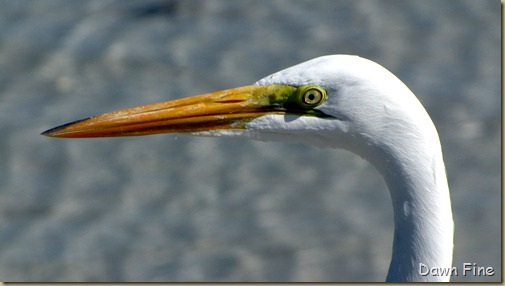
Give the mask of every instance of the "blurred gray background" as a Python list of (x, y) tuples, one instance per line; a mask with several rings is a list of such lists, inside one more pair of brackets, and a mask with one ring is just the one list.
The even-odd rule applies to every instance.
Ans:
[(42, 131), (67, 122), (113, 110), (250, 84), (269, 74), (317, 56), (340, 53), (355, 54), (377, 61), (401, 78), (422, 101), (437, 126), (443, 146), (456, 225), (454, 265), (460, 268), (463, 261), (496, 268), (495, 277), (457, 276), (452, 281), (501, 281), (501, 187), (500, 1), (424, 0), (381, 1), (363, 0), (315, 1), (188, 1), (132, 1), (0, 0), (0, 281), (384, 281), (390, 260), (393, 228), (391, 203), (385, 183), (373, 167), (351, 152), (290, 144), (256, 142), (238, 139), (197, 138), (186, 135), (162, 135), (132, 138), (68, 140), (39, 136)]

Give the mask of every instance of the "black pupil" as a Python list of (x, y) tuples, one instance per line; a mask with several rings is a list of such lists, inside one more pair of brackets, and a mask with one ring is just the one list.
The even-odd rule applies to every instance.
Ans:
[(315, 101), (318, 100), (318, 91), (314, 90), (309, 90), (305, 95), (304, 102), (307, 104), (314, 104), (318, 103)]

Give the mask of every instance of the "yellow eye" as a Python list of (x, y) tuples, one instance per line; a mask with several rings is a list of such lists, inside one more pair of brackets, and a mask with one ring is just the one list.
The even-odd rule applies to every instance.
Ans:
[(324, 97), (321, 91), (317, 89), (313, 88), (306, 90), (302, 97), (302, 100), (304, 104), (311, 106), (317, 105), (322, 101)]
[(320, 86), (316, 85), (305, 85), (303, 86), (299, 86), (295, 92), (289, 96), (283, 106), (288, 109), (294, 109), (292, 110), (301, 109), (307, 110), (312, 109), (322, 104), (326, 100), (327, 96), (325, 89)]
[(307, 85), (298, 87), (296, 94), (295, 99), (299, 107), (306, 109), (310, 109), (314, 108), (323, 103), (326, 99), (326, 90), (321, 87), (317, 85)]

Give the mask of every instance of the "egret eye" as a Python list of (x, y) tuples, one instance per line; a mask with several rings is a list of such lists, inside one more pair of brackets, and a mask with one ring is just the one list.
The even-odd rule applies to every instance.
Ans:
[(303, 103), (307, 104), (308, 105), (315, 105), (319, 104), (322, 100), (323, 99), (323, 95), (322, 92), (316, 89), (309, 89), (303, 94), (302, 99)]
[(322, 87), (315, 85), (305, 85), (307, 86), (302, 86), (298, 88), (297, 95), (297, 102), (300, 107), (305, 108), (313, 108), (321, 104), (325, 101), (326, 97), (326, 91)]

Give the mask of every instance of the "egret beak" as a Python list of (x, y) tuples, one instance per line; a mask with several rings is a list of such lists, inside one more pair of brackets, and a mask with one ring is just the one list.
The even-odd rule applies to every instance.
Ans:
[[(42, 135), (65, 138), (84, 138), (101, 137), (134, 136), (175, 132), (194, 132), (227, 129), (244, 129), (246, 124), (255, 118), (268, 114), (285, 114), (289, 112), (284, 105), (296, 91), (296, 87), (285, 85), (269, 85), (265, 86), (247, 86), (164, 102), (112, 112), (62, 125), (43, 132)], [(302, 115), (303, 111), (295, 111), (295, 112)]]

